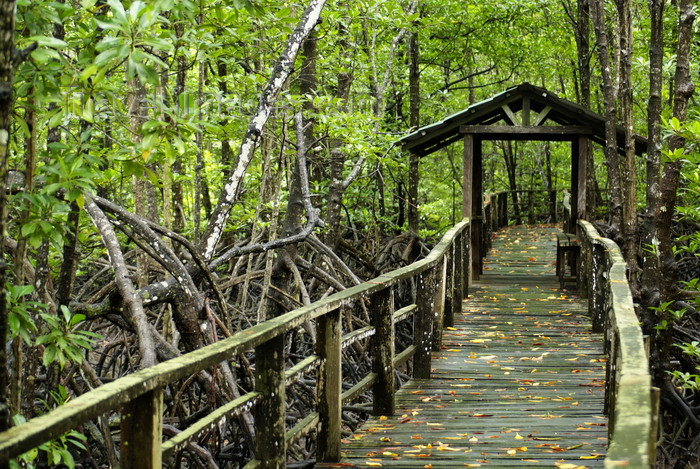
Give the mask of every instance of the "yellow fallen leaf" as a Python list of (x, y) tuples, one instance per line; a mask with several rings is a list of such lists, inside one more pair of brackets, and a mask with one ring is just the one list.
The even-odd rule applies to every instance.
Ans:
[(374, 467), (382, 467), (382, 464), (379, 462), (371, 461), (367, 461), (366, 464), (367, 466)]
[(587, 456), (580, 456), (580, 459), (596, 459), (603, 456), (603, 455), (595, 453), (592, 454)]
[(525, 438), (522, 436), (518, 434), (520, 433), (516, 433), (515, 437), (513, 437), (517, 440), (522, 440)]

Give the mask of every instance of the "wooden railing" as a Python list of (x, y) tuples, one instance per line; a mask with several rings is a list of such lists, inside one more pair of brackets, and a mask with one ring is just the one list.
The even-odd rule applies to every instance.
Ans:
[(658, 407), (657, 391), (652, 388), (646, 349), (627, 279), (626, 264), (617, 245), (611, 240), (600, 236), (593, 225), (583, 220), (578, 220), (581, 255), (579, 287), (583, 296), (588, 298), (594, 331), (604, 333), (607, 356), (606, 411), (609, 417), (609, 445), (605, 467), (620, 467), (649, 468), (655, 466), (655, 450)]
[(529, 224), (553, 222), (559, 218), (559, 211), (557, 195), (558, 190), (520, 190), (512, 191), (508, 190), (495, 193), (485, 196), (484, 207), (484, 219), (495, 228), (506, 226), (512, 221), (517, 224), (525, 223)]
[(508, 226), (511, 222), (516, 224), (525, 222), (531, 224), (548, 222), (553, 223), (561, 219), (562, 211), (557, 196), (560, 190), (519, 190), (515, 191), (503, 191), (489, 194), (484, 197), (483, 205), (484, 209), (481, 239), (484, 247), (481, 252), (485, 255), (491, 247), (491, 234), (501, 228)]
[[(288, 445), (317, 429), (317, 461), (335, 462), (340, 459), (341, 419), (342, 405), (371, 389), (374, 415), (388, 415), (394, 413), (395, 368), (413, 358), (413, 377), (426, 378), (430, 376), (431, 350), (440, 348), (442, 327), (452, 326), (454, 312), (461, 309), (461, 300), (467, 296), (468, 280), (470, 225), (466, 219), (445, 233), (440, 242), (425, 259), (330, 296), (322, 300), (246, 329), (226, 339), (111, 382), (71, 400), (53, 411), (0, 434), (0, 467), (7, 467), (9, 460), (106, 413), (117, 412), (121, 413), (120, 464), (122, 468), (159, 468), (200, 435), (239, 413), (253, 409), (256, 459), (249, 462), (245, 468), (284, 468), (286, 463)], [(255, 355), (255, 388), (190, 425), (175, 436), (164, 441), (162, 433), (164, 388), (172, 383), (212, 368), (252, 349)], [(285, 388), (303, 373), (317, 369), (317, 410), (308, 414), (292, 428), (287, 429), (285, 423)], [(343, 346), (369, 336), (372, 372), (343, 392), (342, 359)], [(317, 353), (285, 370), (284, 336), (308, 321), (315, 321), (317, 336)], [(370, 310), (371, 326), (343, 334), (341, 322), (342, 312), (358, 302), (365, 302)], [(395, 324), (413, 318), (413, 344), (395, 353)], [(412, 301), (402, 305), (393, 290), (406, 280), (415, 284)]]

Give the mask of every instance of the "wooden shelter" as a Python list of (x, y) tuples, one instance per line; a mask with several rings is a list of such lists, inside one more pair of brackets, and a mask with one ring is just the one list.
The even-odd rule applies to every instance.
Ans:
[[(472, 255), (479, 266), (482, 250), (479, 236), (483, 210), (483, 190), (482, 141), (487, 140), (516, 140), (571, 141), (571, 207), (574, 218), (587, 219), (586, 192), (587, 157), (591, 141), (605, 146), (605, 117), (572, 102), (558, 97), (546, 89), (523, 83), (469, 107), (438, 122), (422, 127), (399, 140), (404, 150), (420, 156), (427, 155), (461, 139), (464, 141), (462, 214), (472, 219)], [(624, 154), (625, 128), (617, 126), (617, 145), (619, 153)], [(640, 155), (646, 152), (647, 140), (640, 136), (635, 136), (635, 152)], [(574, 232), (575, 222), (567, 227), (567, 231)], [(479, 270), (473, 272), (478, 276)]]

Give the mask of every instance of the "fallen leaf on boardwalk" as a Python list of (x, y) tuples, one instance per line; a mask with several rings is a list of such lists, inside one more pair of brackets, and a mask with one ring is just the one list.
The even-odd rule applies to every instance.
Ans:
[(427, 464), (422, 467), (426, 468), (433, 468), (433, 465), (431, 464)]
[(585, 467), (579, 465), (567, 463), (563, 463), (555, 462), (555, 466), (561, 469), (585, 469)]
[(604, 456), (602, 454), (592, 453), (591, 455), (587, 456), (580, 456), (580, 459), (596, 459)]
[(525, 438), (518, 433), (517, 432), (514, 438), (517, 440), (522, 440)]
[(388, 442), (391, 441), (391, 438), (387, 437), (384, 437), (380, 438), (380, 441), (384, 442)]
[(469, 442), (476, 443), (474, 442), (478, 442), (478, 438), (477, 437), (473, 437), (469, 439)]
[(374, 467), (382, 467), (382, 465), (380, 462), (372, 461), (367, 461), (366, 464), (367, 466)]
[(467, 467), (481, 467), (481, 464), (471, 464), (465, 463), (464, 466)]

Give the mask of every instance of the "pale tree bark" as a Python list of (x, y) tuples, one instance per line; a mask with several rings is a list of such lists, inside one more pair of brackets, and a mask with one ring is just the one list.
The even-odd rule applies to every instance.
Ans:
[(92, 219), (106, 247), (115, 275), (116, 283), (125, 305), (127, 316), (137, 333), (140, 355), (139, 368), (143, 369), (156, 364), (156, 356), (155, 345), (141, 298), (137, 293), (129, 275), (117, 237), (107, 217), (91, 198), (87, 197), (85, 209)]
[(303, 42), (317, 23), (326, 0), (312, 0), (304, 12), (297, 26), (289, 38), (285, 48), (280, 56), (264, 89), (259, 99), (257, 110), (251, 120), (241, 143), (237, 154), (236, 163), (226, 179), (224, 187), (204, 233), (201, 247), (205, 260), (211, 260), (227, 223), (231, 210), (236, 203), (240, 194), (244, 176), (251, 161), (257, 144), (267, 121), (272, 111), (273, 104), (292, 71), (294, 63)]

